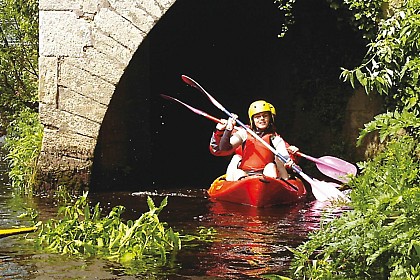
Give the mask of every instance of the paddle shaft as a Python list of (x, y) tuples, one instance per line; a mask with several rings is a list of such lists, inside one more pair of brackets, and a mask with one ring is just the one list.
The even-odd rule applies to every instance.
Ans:
[(9, 236), (19, 234), (27, 233), (35, 231), (38, 228), (34, 227), (26, 227), (24, 228), (18, 228), (4, 229), (0, 229), (0, 238)]

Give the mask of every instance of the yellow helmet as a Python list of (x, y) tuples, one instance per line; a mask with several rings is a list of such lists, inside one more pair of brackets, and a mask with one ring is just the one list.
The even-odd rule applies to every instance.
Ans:
[(271, 104), (269, 103), (271, 113), (273, 117), (273, 120), (276, 115), (276, 111), (275, 107)]
[(259, 113), (264, 112), (269, 112), (272, 114), (272, 118), (274, 122), (274, 116), (276, 115), (276, 111), (273, 105), (263, 100), (259, 100), (252, 103), (251, 104), (249, 108), (248, 112), (250, 123), (250, 124), (254, 123), (252, 121), (252, 116)]

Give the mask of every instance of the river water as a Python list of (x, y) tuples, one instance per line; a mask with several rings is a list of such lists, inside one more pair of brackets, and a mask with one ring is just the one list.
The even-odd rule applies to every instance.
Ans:
[[(31, 243), (26, 241), (24, 235), (0, 238), (0, 279), (191, 279), (198, 280), (221, 279), (261, 279), (261, 275), (270, 274), (287, 275), (292, 255), (286, 247), (296, 247), (307, 238), (308, 233), (319, 228), (322, 204), (312, 201), (285, 206), (257, 209), (252, 207), (212, 201), (206, 197), (205, 186), (201, 189), (186, 189), (162, 190), (151, 192), (137, 192), (89, 193), (92, 203), (100, 202), (104, 214), (115, 205), (124, 205), (127, 209), (123, 217), (127, 219), (136, 219), (144, 212), (148, 210), (146, 199), (150, 195), (158, 206), (163, 197), (168, 196), (168, 203), (159, 216), (160, 220), (168, 223), (174, 230), (184, 233), (195, 233), (199, 227), (213, 228), (217, 231), (214, 242), (203, 243), (193, 247), (184, 247), (175, 257), (170, 266), (139, 274), (132, 275), (114, 263), (95, 258), (81, 259), (61, 255), (36, 252)], [(19, 215), (25, 212), (25, 206), (39, 210), (41, 219), (55, 217), (56, 209), (54, 200), (40, 197), (24, 198), (14, 197), (5, 175), (6, 166), (4, 160), (0, 160), (0, 218), (1, 228), (28, 226), (29, 222), (18, 218)]]

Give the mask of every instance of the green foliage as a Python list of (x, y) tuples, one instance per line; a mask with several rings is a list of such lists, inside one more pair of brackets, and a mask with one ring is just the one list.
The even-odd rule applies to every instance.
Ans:
[(38, 236), (35, 240), (36, 245), (49, 251), (59, 253), (86, 257), (91, 256), (101, 256), (108, 259), (119, 262), (129, 267), (138, 261), (151, 266), (156, 265), (157, 258), (163, 266), (166, 262), (168, 252), (181, 249), (181, 241), (178, 233), (167, 227), (166, 223), (160, 222), (158, 215), (167, 204), (167, 197), (162, 201), (159, 207), (156, 207), (150, 196), (147, 201), (150, 210), (142, 214), (140, 218), (134, 221), (129, 220), (125, 223), (121, 220), (121, 215), (126, 209), (122, 206), (115, 206), (107, 216), (103, 217), (98, 203), (91, 210), (87, 200), (87, 191), (72, 204), (59, 208), (59, 220), (52, 219), (40, 224), (40, 230)]
[(330, 7), (336, 10), (340, 9), (345, 11), (349, 14), (348, 17), (348, 21), (356, 28), (363, 32), (365, 38), (373, 39), (377, 31), (377, 25), (379, 21), (383, 18), (383, 13), (384, 5), (389, 2), (382, 0), (373, 0), (369, 1), (361, 0), (345, 0), (341, 1), (333, 0), (326, 0), (330, 5)]
[[(341, 76), (355, 88), (357, 80), (368, 94), (375, 91), (388, 97), (388, 106), (395, 111), (376, 116), (374, 120), (366, 124), (359, 137), (358, 144), (370, 133), (377, 131), (382, 144), (379, 151), (374, 158), (358, 164), (362, 173), (348, 183), (352, 190), (350, 195), (352, 210), (344, 213), (341, 217), (322, 225), (320, 230), (311, 234), (308, 241), (295, 249), (290, 249), (296, 254), (291, 268), (298, 279), (420, 279), (420, 216), (418, 210), (420, 206), (420, 120), (419, 83), (420, 63), (419, 59), (420, 25), (420, 1), (416, 0), (399, 1), (400, 6), (394, 6), (388, 10), (390, 3), (383, 1), (344, 0), (343, 4), (353, 13), (354, 20), (372, 40), (362, 65), (352, 70), (343, 69)], [(384, 11), (391, 12), (383, 18)], [(337, 1), (328, 1), (332, 4)]]
[[(211, 241), (215, 230), (201, 228), (197, 235), (181, 235), (170, 228), (166, 223), (159, 220), (158, 215), (167, 204), (167, 197), (163, 199), (159, 207), (156, 207), (152, 199), (148, 197), (147, 202), (150, 210), (143, 214), (135, 221), (129, 220), (125, 222), (120, 217), (125, 210), (124, 206), (116, 206), (105, 217), (102, 213), (99, 203), (92, 208), (88, 203), (87, 191), (74, 202), (65, 192), (61, 192), (61, 201), (65, 201), (66, 205), (60, 207), (58, 214), (58, 220), (52, 219), (45, 222), (38, 222), (39, 231), (35, 241), (36, 246), (52, 252), (82, 257), (99, 256), (122, 264), (125, 268), (127, 273), (141, 273), (160, 266), (171, 266), (170, 259), (166, 258), (181, 249), (181, 241), (187, 243)], [(32, 212), (31, 216), (36, 217)]]
[(292, 12), (293, 6), (296, 0), (276, 0), (273, 2), (278, 4), (278, 8), (283, 14), (284, 19), (285, 21), (281, 28), (281, 33), (277, 36), (280, 37), (284, 37), (287, 32), (290, 25), (294, 24), (295, 20)]
[(42, 139), (43, 130), (38, 118), (38, 114), (28, 109), (22, 109), (19, 115), (15, 115), (13, 120), (8, 128), (5, 146), (8, 152), (6, 157), (10, 166), (9, 177), (13, 188), (16, 193), (25, 194), (32, 194), (32, 190), (35, 183), (36, 170), (37, 160), (40, 152)]
[(28, 107), (32, 109), (36, 109), (37, 97), (37, 92), (38, 68), (37, 64), (38, 56), (38, 0), (3, 0), (0, 4), (0, 42), (1, 46), (0, 51), (0, 116), (3, 124), (13, 115), (23, 109)]
[(414, 112), (412, 112), (404, 108), (401, 113), (397, 111), (384, 113), (376, 116), (374, 120), (364, 125), (364, 129), (362, 130), (358, 139), (357, 144), (360, 145), (364, 137), (368, 134), (375, 131), (380, 131), (380, 136), (379, 140), (382, 143), (391, 136), (395, 136), (402, 133), (407, 133), (411, 136), (418, 139), (420, 138), (420, 123), (418, 115)]
[(369, 44), (369, 48), (364, 61), (360, 66), (352, 70), (343, 69), (341, 76), (345, 81), (349, 81), (354, 88), (357, 80), (364, 88), (367, 94), (375, 91), (382, 95), (387, 95), (392, 106), (412, 108), (418, 111), (420, 108), (419, 94), (420, 90), (420, 82), (419, 78), (420, 70), (419, 44), (420, 40), (420, 1), (416, 0), (405, 0), (403, 5), (394, 8), (392, 16), (384, 20), (380, 21), (378, 32), (374, 41)]
[(284, 276), (274, 275), (261, 275), (262, 280), (263, 279), (276, 280), (291, 280), (293, 279)]
[(208, 228), (202, 227), (198, 227), (197, 232), (194, 234), (188, 234), (180, 235), (180, 237), (184, 245), (182, 246), (187, 247), (194, 247), (203, 242), (213, 242), (215, 237), (216, 231), (213, 227)]
[(8, 154), (7, 159), (9, 160), (11, 169), (9, 175), (12, 185), (17, 192), (27, 194), (31, 193), (35, 182), (36, 163), (40, 150), (42, 135), (42, 129), (36, 113), (37, 109), (38, 65), (38, 0), (1, 0), (0, 5), (0, 133), (7, 131), (7, 144)]
[[(372, 159), (360, 164), (361, 175), (353, 179), (349, 184), (352, 188), (351, 197), (353, 210), (344, 213), (341, 217), (326, 224), (318, 231), (310, 235), (310, 240), (294, 250), (295, 258), (292, 267), (296, 276), (300, 278), (306, 277), (310, 279), (420, 279), (420, 230), (418, 226), (420, 219), (420, 152), (418, 123), (420, 119), (406, 113), (382, 115), (377, 121), (376, 126), (380, 131), (380, 137), (387, 140), (385, 148)], [(418, 124), (414, 130), (412, 124)], [(372, 131), (374, 126), (368, 129)]]

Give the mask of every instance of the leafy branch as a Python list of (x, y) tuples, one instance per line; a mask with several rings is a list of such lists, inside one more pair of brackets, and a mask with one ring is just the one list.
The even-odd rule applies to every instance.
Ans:
[(420, 108), (419, 94), (420, 90), (420, 81), (419, 77), (420, 71), (419, 43), (420, 37), (420, 1), (406, 0), (404, 5), (395, 11), (393, 15), (380, 23), (378, 33), (374, 41), (369, 44), (369, 48), (364, 61), (361, 65), (351, 70), (342, 68), (341, 78), (345, 81), (349, 81), (354, 88), (356, 80), (364, 87), (366, 93), (377, 92), (388, 97), (391, 105), (402, 108), (405, 107), (418, 111)]

